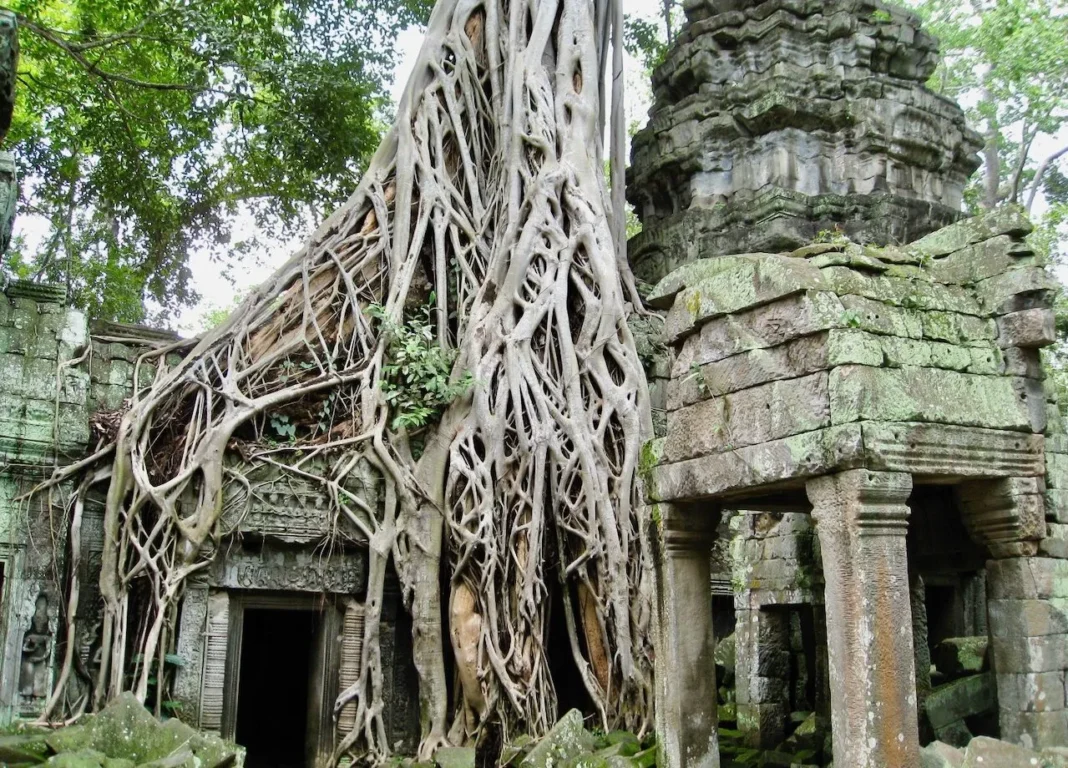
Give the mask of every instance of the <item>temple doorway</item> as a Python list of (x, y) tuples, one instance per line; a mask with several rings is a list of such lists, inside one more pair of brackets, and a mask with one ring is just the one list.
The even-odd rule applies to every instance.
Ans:
[(338, 638), (341, 631), (340, 614), (333, 602), (313, 595), (246, 593), (231, 593), (230, 634), (226, 680), (227, 691), (223, 733), (247, 749), (246, 768), (319, 768), (327, 763), (335, 742), (331, 706), (337, 694), (338, 658)]
[(243, 638), (237, 704), (236, 741), (247, 748), (246, 767), (251, 768), (304, 768), (308, 726), (309, 683), (313, 648), (319, 616), (315, 611), (252, 609), (244, 612)]

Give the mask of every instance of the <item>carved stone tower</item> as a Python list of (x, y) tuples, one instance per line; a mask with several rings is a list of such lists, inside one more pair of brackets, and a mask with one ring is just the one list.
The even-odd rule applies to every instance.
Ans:
[(909, 242), (958, 219), (965, 181), (978, 166), (979, 137), (967, 127), (960, 107), (924, 86), (937, 64), (937, 40), (920, 29), (917, 16), (875, 0), (686, 0), (687, 21), (665, 62), (653, 74), (654, 102), (648, 126), (635, 136), (628, 194), (646, 229), (631, 243), (631, 261), (639, 278), (653, 283), (678, 266), (696, 258), (735, 253), (788, 251), (813, 241), (820, 231), (839, 229), (855, 241), (880, 245)]

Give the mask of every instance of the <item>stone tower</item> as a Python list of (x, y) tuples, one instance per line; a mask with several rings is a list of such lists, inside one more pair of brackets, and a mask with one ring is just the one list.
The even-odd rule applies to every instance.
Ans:
[(967, 127), (959, 105), (925, 87), (938, 61), (937, 40), (920, 29), (917, 16), (875, 0), (686, 0), (687, 23), (653, 79), (654, 104), (648, 126), (634, 137), (628, 195), (646, 229), (630, 245), (631, 261), (639, 278), (653, 283), (678, 266), (699, 257), (750, 252), (780, 252), (812, 242), (822, 230), (839, 230), (857, 242), (880, 245), (906, 243), (959, 219), (965, 181), (978, 166), (979, 137)]

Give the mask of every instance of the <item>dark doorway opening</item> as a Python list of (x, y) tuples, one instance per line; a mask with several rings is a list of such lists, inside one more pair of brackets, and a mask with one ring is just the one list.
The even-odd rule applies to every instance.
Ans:
[[(578, 709), (585, 715), (593, 714), (595, 709), (575, 661), (564, 611), (566, 610), (561, 587), (554, 581), (551, 588), (551, 597), (547, 653), (550, 673), (557, 695), (558, 711), (561, 715), (572, 709)], [(571, 588), (571, 605), (578, 605), (577, 590)]]
[(246, 768), (304, 768), (308, 725), (309, 677), (319, 616), (316, 611), (256, 609), (244, 610), (236, 723), (236, 741), (247, 749)]

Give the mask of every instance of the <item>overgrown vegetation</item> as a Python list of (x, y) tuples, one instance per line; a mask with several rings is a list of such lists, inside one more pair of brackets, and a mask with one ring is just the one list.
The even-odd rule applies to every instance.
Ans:
[[(105, 610), (99, 636), (101, 664), (90, 679), (68, 659), (45, 717), (65, 718), (72, 701), (98, 708), (129, 686), (143, 702), (153, 689), (152, 670), (173, 650), (179, 603), (187, 578), (212, 563), (228, 497), (249, 495), (250, 477), (264, 467), (320, 486), (329, 500), (330, 527), (351, 526), (368, 542), (366, 616), (359, 677), (335, 702), (337, 710), (353, 702), (356, 726), (336, 750), (375, 764), (388, 760), (380, 629), (387, 568), (394, 567), (413, 626), (412, 647), (419, 684), (423, 759), (442, 744), (471, 742), (489, 725), (503, 736), (544, 733), (558, 717), (556, 689), (546, 654), (551, 622), (563, 622), (577, 674), (606, 731), (621, 727), (647, 734), (653, 711), (651, 558), (638, 471), (640, 448), (652, 431), (646, 382), (627, 316), (642, 307), (624, 254), (622, 8), (618, 0), (543, 0), (529, 5), (439, 0), (396, 120), (349, 201), (325, 221), (296, 255), (225, 320), (201, 337), (155, 349), (141, 363), (159, 365), (156, 380), (135, 394), (113, 439), (109, 434), (90, 458), (59, 471), (38, 492), (72, 480), (71, 525), (79, 525), (86, 497), (106, 495), (99, 589)], [(606, 124), (613, 135), (609, 194), (603, 178), (602, 138)], [(455, 660), (456, 700), (450, 703), (444, 662), (446, 641)], [(144, 659), (129, 679), (131, 651)], [(612, 94), (601, 94), (611, 65)]]
[(438, 420), (448, 405), (469, 390), (474, 379), (468, 371), (453, 380), (451, 374), (458, 350), (443, 348), (437, 341), (433, 319), (437, 295), (431, 293), (428, 304), (419, 307), (405, 323), (393, 322), (384, 306), (371, 303), (366, 312), (381, 323), (379, 331), (385, 336), (387, 343), (381, 386), (392, 413), (391, 429), (418, 429)]
[[(67, 284), (74, 302), (95, 318), (161, 322), (196, 301), (188, 257), (193, 249), (210, 254), (224, 271), (237, 258), (255, 256), (265, 243), (293, 236), (344, 201), (364, 171), (389, 117), (386, 87), (396, 62), (394, 40), (399, 29), (428, 18), (431, 0), (219, 0), (213, 3), (172, 0), (13, 0), (6, 5), (18, 14), (21, 46), (15, 114), (7, 145), (16, 152), (22, 184), (18, 229), (40, 235), (15, 243), (3, 266), (8, 274)], [(260, 234), (248, 236), (250, 220)]]

